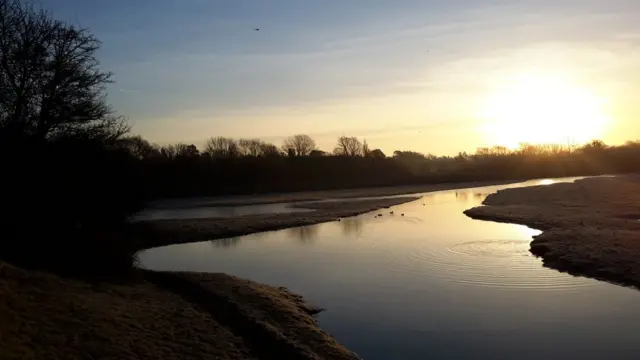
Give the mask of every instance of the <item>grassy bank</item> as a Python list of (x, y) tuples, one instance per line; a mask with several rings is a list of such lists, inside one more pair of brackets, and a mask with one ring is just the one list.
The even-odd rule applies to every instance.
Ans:
[(137, 247), (141, 249), (181, 243), (204, 241), (233, 237), (255, 233), (316, 224), (324, 222), (337, 221), (344, 217), (353, 216), (419, 199), (419, 197), (412, 197), (408, 196), (395, 198), (314, 203), (297, 204), (297, 206), (316, 210), (309, 212), (253, 215), (225, 218), (185, 219), (144, 221), (132, 224), (132, 236), (137, 240)]
[(318, 328), (312, 315), (317, 311), (304, 303), (303, 299), (282, 288), (276, 288), (222, 274), (171, 273), (143, 272), (137, 282), (126, 284), (90, 284), (36, 271), (29, 271), (0, 262), (0, 335), (2, 359), (204, 359), (359, 359), (356, 355), (341, 346), (329, 335)]
[(625, 285), (640, 287), (640, 244), (637, 240), (640, 235), (640, 177), (635, 175), (606, 178), (589, 178), (570, 183), (502, 190), (489, 196), (484, 202), (484, 206), (466, 210), (465, 214), (473, 218), (501, 222), (521, 224), (544, 231), (531, 242), (531, 252), (542, 258), (545, 266), (577, 275), (585, 276)]

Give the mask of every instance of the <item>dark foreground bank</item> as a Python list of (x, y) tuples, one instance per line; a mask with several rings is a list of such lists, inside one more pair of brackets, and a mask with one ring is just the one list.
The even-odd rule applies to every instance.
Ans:
[(264, 285), (223, 274), (141, 272), (139, 279), (127, 284), (90, 284), (41, 272), (26, 270), (0, 262), (0, 339), (3, 359), (287, 359), (359, 359), (356, 355), (339, 344), (327, 333), (319, 329), (312, 315), (319, 311), (304, 303), (303, 299), (283, 289)]
[[(120, 283), (83, 281), (19, 267), (0, 262), (0, 337), (3, 359), (97, 359), (101, 358), (152, 359), (358, 359), (357, 355), (345, 348), (319, 327), (313, 317), (319, 310), (305, 303), (302, 298), (285, 290), (222, 274), (174, 273), (137, 270), (132, 278)], [(136, 224), (135, 234), (140, 248), (190, 241), (206, 240), (334, 220), (410, 201), (418, 197), (340, 202), (299, 204), (316, 211), (299, 214), (285, 214), (185, 221), (162, 221)]]
[(640, 241), (640, 176), (630, 176), (590, 178), (579, 180), (573, 183), (556, 184), (503, 190), (489, 196), (484, 202), (485, 206), (468, 209), (465, 214), (476, 219), (522, 224), (545, 232), (535, 237), (531, 244), (531, 252), (536, 255), (542, 257), (545, 266), (577, 275), (590, 277), (628, 286), (640, 287)]

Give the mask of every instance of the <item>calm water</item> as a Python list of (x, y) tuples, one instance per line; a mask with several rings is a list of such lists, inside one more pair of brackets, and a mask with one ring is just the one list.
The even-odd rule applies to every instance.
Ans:
[[(478, 221), (467, 218), (461, 211), (480, 204), (484, 196), (506, 186), (498, 186), (425, 194), (421, 200), (393, 207), (394, 215), (385, 210), (382, 217), (368, 214), (342, 221), (217, 241), (172, 246), (150, 250), (140, 255), (143, 266), (153, 269), (224, 272), (266, 283), (285, 286), (304, 296), (312, 303), (328, 309), (318, 318), (322, 327), (366, 359), (638, 359), (640, 341), (640, 292), (543, 268), (540, 261), (529, 254), (528, 243), (537, 231), (521, 226)], [(538, 184), (538, 181), (518, 185)]]

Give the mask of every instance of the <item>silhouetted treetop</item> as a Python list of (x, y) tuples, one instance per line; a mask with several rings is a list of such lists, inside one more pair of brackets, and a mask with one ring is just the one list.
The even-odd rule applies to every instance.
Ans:
[(121, 117), (114, 116), (106, 101), (105, 85), (111, 82), (111, 73), (100, 70), (98, 61), (95, 55), (101, 43), (88, 31), (54, 19), (44, 10), (36, 9), (32, 3), (15, 0), (0, 0), (0, 128), (40, 139), (47, 139), (63, 136), (109, 139), (113, 140), (126, 133), (130, 129)]
[(386, 156), (382, 150), (378, 149), (373, 149), (369, 155), (370, 157), (378, 159), (382, 159), (386, 158)]
[(296, 134), (298, 135), (291, 136), (284, 140), (282, 147), (283, 151), (289, 155), (296, 156), (305, 156), (309, 155), (312, 151), (316, 149), (316, 143), (310, 136), (302, 134)]
[[(334, 154), (341, 156), (350, 156), (348, 157), (364, 156), (364, 148), (363, 143), (359, 141), (356, 137), (342, 136), (338, 138), (337, 143), (334, 149)], [(368, 145), (367, 150), (368, 152)]]
[(246, 156), (251, 156), (255, 157), (263, 155), (262, 151), (263, 147), (262, 148), (263, 142), (258, 139), (240, 139), (238, 142), (239, 151), (241, 155)]
[(134, 136), (126, 136), (118, 139), (117, 144), (118, 147), (128, 150), (133, 156), (140, 160), (151, 157), (157, 153), (158, 149), (155, 147), (145, 139), (143, 139), (139, 134)]
[(262, 142), (261, 145), (261, 150), (262, 156), (267, 157), (275, 157), (283, 155), (276, 145), (264, 142)]
[(238, 143), (235, 139), (223, 137), (211, 137), (206, 143), (204, 148), (204, 152), (209, 156), (213, 158), (221, 158), (236, 157), (240, 155), (240, 148)]

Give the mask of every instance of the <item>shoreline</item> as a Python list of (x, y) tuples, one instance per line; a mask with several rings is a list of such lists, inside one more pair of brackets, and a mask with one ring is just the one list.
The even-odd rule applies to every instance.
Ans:
[[(359, 356), (346, 348), (318, 325), (315, 316), (324, 309), (312, 306), (302, 297), (282, 287), (270, 286), (220, 273), (162, 272), (137, 268), (133, 278), (124, 282), (89, 282), (34, 270), (26, 269), (0, 262), (0, 310), (5, 314), (0, 329), (8, 358), (79, 358), (86, 357), (196, 359), (206, 357), (235, 359), (316, 359), (359, 360)], [(132, 236), (138, 249), (195, 241), (209, 240), (333, 221), (421, 199), (406, 196), (392, 198), (295, 204), (314, 211), (308, 212), (243, 216), (234, 218), (150, 221), (131, 224), (124, 236)], [(36, 348), (29, 346), (35, 342), (40, 345)]]
[(536, 179), (519, 179), (517, 180), (483, 181), (414, 185), (406, 185), (379, 187), (346, 189), (290, 192), (283, 193), (248, 195), (238, 195), (207, 197), (164, 199), (152, 201), (146, 210), (173, 209), (182, 209), (202, 207), (218, 207), (264, 205), (288, 203), (310, 202), (324, 200), (349, 199), (358, 198), (411, 195), (439, 191), (451, 190), (516, 183)]
[(130, 224), (130, 235), (135, 241), (135, 250), (140, 251), (156, 247), (204, 241), (215, 240), (269, 231), (273, 231), (334, 221), (338, 221), (342, 218), (359, 215), (420, 199), (417, 195), (391, 198), (363, 200), (339, 201), (316, 203), (302, 203), (294, 206), (314, 211), (271, 214), (249, 215), (225, 218), (187, 219), (157, 220), (142, 221)]
[(636, 241), (640, 235), (640, 177), (635, 175), (605, 178), (585, 178), (574, 182), (503, 190), (488, 196), (482, 206), (465, 210), (464, 214), (474, 219), (523, 225), (540, 230), (541, 234), (534, 237), (530, 244), (530, 252), (536, 256), (542, 258), (544, 266), (576, 276), (582, 276), (640, 289), (640, 242)]

